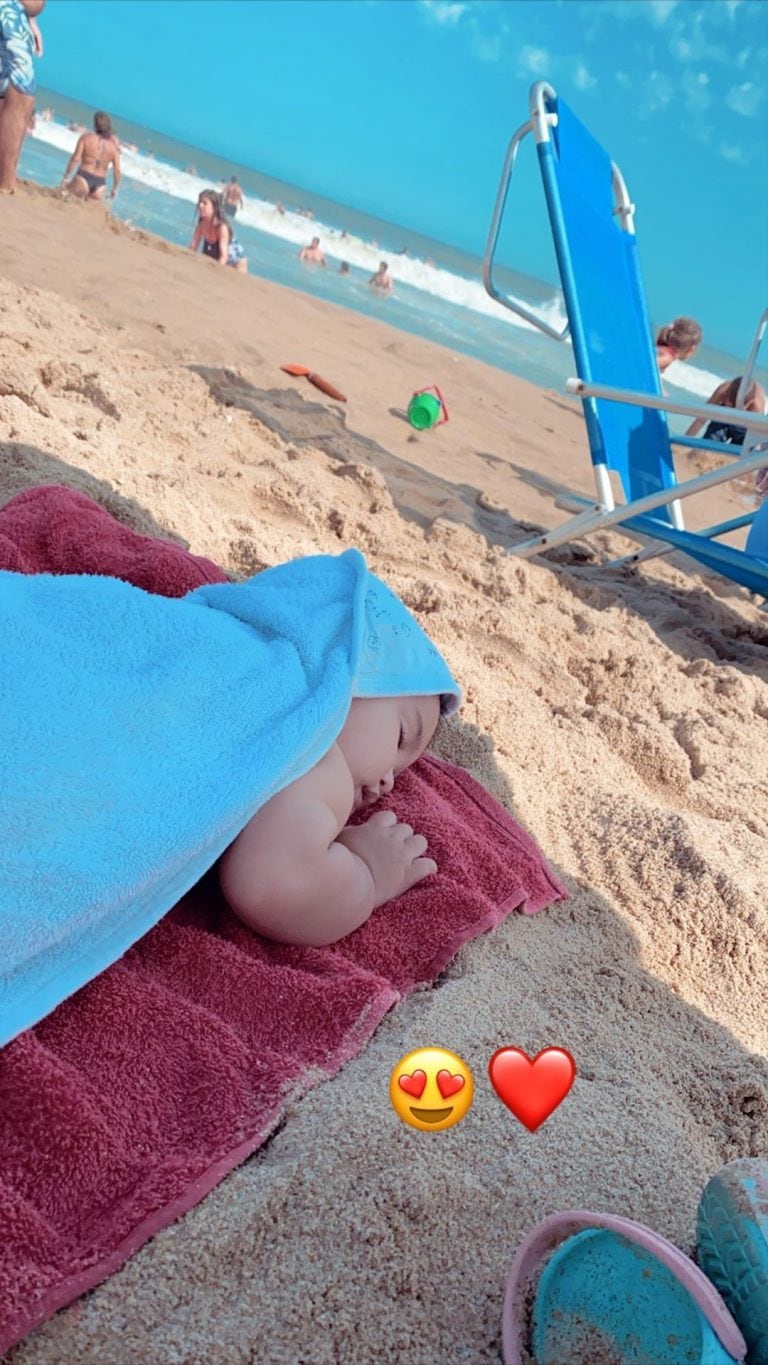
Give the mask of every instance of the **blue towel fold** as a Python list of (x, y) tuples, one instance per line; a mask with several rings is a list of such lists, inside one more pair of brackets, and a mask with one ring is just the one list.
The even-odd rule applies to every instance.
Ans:
[(0, 573), (0, 1046), (37, 1021), (114, 961), (157, 922), (218, 858), (262, 804), (320, 761), (343, 727), (352, 697), (442, 694), (444, 712), (457, 708), (461, 694), (443, 659), (402, 603), (368, 568), (357, 550), (302, 559), (265, 571), (243, 584), (205, 585), (179, 600), (154, 596), (114, 578)]

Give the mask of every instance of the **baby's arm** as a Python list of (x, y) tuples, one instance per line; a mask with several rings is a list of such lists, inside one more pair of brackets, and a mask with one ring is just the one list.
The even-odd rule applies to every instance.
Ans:
[(376, 902), (374, 879), (364, 860), (336, 840), (353, 806), (354, 790), (349, 769), (336, 743), (308, 774), (287, 786), (260, 809), (222, 857), (219, 877), (224, 895), (235, 913), (252, 929), (272, 939), (295, 945), (324, 946), (345, 936), (369, 918)]
[(260, 809), (221, 858), (220, 885), (231, 908), (249, 927), (271, 939), (291, 944), (320, 947), (340, 940), (367, 920), (373, 910), (436, 871), (436, 864), (425, 856), (427, 841), (389, 811), (379, 811), (355, 828), (345, 826), (353, 807), (355, 786), (340, 747), (336, 743), (308, 774), (289, 785)]

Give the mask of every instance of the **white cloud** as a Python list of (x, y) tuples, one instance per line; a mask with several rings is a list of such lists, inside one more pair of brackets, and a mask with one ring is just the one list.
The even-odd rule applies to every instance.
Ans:
[(617, 83), (625, 89), (631, 88), (632, 84), (632, 81), (630, 77), (626, 72), (620, 70), (616, 72), (615, 78)]
[(731, 88), (726, 97), (726, 102), (730, 108), (739, 114), (746, 117), (754, 117), (764, 97), (764, 92), (751, 82), (745, 82), (740, 85)]
[(699, 113), (708, 108), (711, 102), (711, 97), (708, 87), (711, 81), (708, 73), (701, 71), (697, 73), (687, 69), (682, 75), (681, 84), (687, 108), (694, 113)]
[(747, 159), (742, 149), (739, 145), (722, 143), (720, 149), (720, 153), (723, 158), (728, 161), (743, 165), (747, 165)]
[(663, 73), (653, 69), (642, 86), (642, 95), (639, 112), (642, 117), (646, 117), (661, 110), (666, 109), (672, 102), (675, 86), (671, 80)]
[(583, 63), (580, 62), (577, 66), (574, 76), (574, 83), (579, 90), (586, 90), (597, 84), (596, 78), (591, 75)]
[(731, 20), (734, 16), (737, 9), (742, 2), (742, 0), (724, 0), (724, 6)]
[(752, 49), (748, 47), (739, 52), (737, 58), (737, 64), (741, 69), (747, 64), (752, 54)]
[(679, 0), (647, 0), (653, 21), (659, 25), (663, 25), (677, 6)]
[(462, 3), (461, 0), (421, 0), (422, 9), (437, 23), (455, 26), (469, 7), (467, 3)]
[(471, 43), (473, 52), (480, 60), (488, 62), (496, 62), (500, 60), (502, 55), (502, 40), (501, 35), (489, 36), (481, 34), (476, 29), (473, 33)]
[(550, 65), (550, 54), (544, 49), (527, 46), (523, 46), (518, 54), (518, 73), (524, 75), (542, 76), (548, 73), (548, 69)]

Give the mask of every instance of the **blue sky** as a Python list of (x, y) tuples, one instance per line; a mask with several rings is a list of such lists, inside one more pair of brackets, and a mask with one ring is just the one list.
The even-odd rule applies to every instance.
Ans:
[[(743, 355), (768, 297), (768, 107), (766, 96), (768, 4), (761, 0), (345, 0), (49, 0), (42, 19), (47, 51), (38, 72), (42, 84), (226, 157), (481, 255), (505, 147), (512, 132), (527, 116), (527, 90), (534, 79), (548, 78), (620, 164), (638, 208), (637, 227), (651, 312), (657, 323), (684, 312), (700, 318), (708, 342)], [(506, 263), (543, 278), (555, 278), (543, 215), (513, 198), (514, 229), (503, 241)], [(533, 195), (538, 189), (524, 167), (513, 189)]]

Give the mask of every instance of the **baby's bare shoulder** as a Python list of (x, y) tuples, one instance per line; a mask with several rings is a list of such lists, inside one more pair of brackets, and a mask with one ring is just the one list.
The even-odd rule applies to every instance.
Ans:
[(354, 786), (349, 767), (338, 744), (334, 742), (326, 754), (309, 772), (286, 787), (280, 795), (288, 801), (318, 803), (329, 807), (339, 822), (339, 829), (345, 825), (351, 812), (354, 801)]

